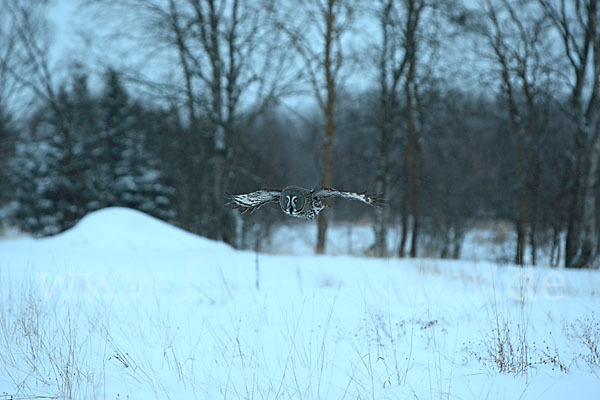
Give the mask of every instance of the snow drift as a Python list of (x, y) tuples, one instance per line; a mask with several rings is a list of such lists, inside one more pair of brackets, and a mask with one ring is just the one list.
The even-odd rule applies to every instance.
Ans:
[(228, 246), (220, 242), (216, 242), (190, 233), (136, 210), (117, 207), (110, 207), (90, 213), (72, 228), (48, 240), (57, 244), (73, 246), (81, 245), (99, 247), (134, 248), (162, 248), (166, 249), (185, 248), (217, 248), (222, 249)]

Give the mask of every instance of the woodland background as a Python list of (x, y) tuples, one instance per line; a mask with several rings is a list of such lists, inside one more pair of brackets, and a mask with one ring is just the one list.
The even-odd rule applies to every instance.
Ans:
[[(600, 26), (597, 0), (484, 0), (480, 1), (408, 0), (311, 0), (302, 2), (265, 0), (82, 0), (68, 19), (56, 19), (60, 1), (0, 0), (0, 215), (4, 224), (41, 237), (67, 230), (89, 212), (108, 206), (130, 206), (196, 233), (243, 248), (243, 230), (265, 235), (286, 216), (273, 207), (243, 218), (226, 206), (225, 194), (294, 184), (307, 187), (324, 186), (376, 193), (384, 198), (388, 206), (376, 212), (359, 204), (340, 202), (320, 216), (316, 253), (323, 253), (329, 220), (371, 223), (375, 232), (373, 255), (419, 257), (419, 241), (425, 236), (439, 238), (441, 257), (459, 257), (464, 234), (478, 222), (512, 221), (516, 235), (514, 262), (535, 265), (538, 247), (550, 247), (554, 265), (591, 268), (598, 267), (600, 124)], [(390, 254), (385, 236), (390, 226), (402, 229), (397, 254)], [(72, 24), (76, 35), (60, 37), (61, 24)]]

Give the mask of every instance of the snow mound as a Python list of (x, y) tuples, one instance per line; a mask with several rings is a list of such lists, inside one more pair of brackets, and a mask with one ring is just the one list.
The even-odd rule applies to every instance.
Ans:
[(224, 243), (218, 242), (190, 233), (144, 213), (133, 209), (118, 207), (109, 207), (88, 214), (72, 228), (62, 233), (43, 240), (45, 242), (54, 245), (79, 246), (86, 246), (106, 248), (169, 249), (181, 249), (216, 248), (225, 249), (230, 247)]

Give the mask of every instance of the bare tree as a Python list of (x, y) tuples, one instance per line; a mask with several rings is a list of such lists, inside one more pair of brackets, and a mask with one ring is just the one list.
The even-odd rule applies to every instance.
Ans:
[[(516, 221), (517, 239), (515, 257), (515, 263), (524, 265), (526, 244), (531, 221), (529, 213), (535, 206), (536, 176), (537, 145), (540, 130), (538, 124), (536, 102), (541, 94), (540, 88), (548, 77), (548, 59), (544, 57), (548, 50), (548, 40), (545, 19), (534, 2), (522, 2), (518, 3), (507, 0), (494, 1), (486, 0), (481, 21), (471, 24), (470, 28), (482, 36), (491, 52), (488, 57), (496, 64), (501, 86), (501, 94), (505, 103), (514, 139), (514, 146), (517, 157), (516, 180), (517, 212)], [(532, 254), (535, 261), (535, 245)]]
[(419, 30), (419, 26), (426, 4), (425, 0), (406, 0), (406, 27), (404, 32), (405, 48), (407, 60), (407, 71), (404, 83), (406, 138), (404, 145), (403, 168), (403, 176), (404, 184), (402, 212), (402, 232), (399, 250), (399, 255), (404, 256), (409, 220), (408, 215), (412, 215), (412, 227), (410, 257), (416, 257), (419, 232), (419, 207), (420, 149), (424, 127), (422, 119), (423, 111), (420, 103), (417, 74), (419, 66), (419, 43), (417, 39)]
[(6, 74), (17, 84), (28, 89), (42, 101), (48, 102), (53, 108), (57, 108), (57, 95), (54, 86), (54, 79), (49, 59), (51, 44), (51, 33), (46, 18), (46, 2), (33, 3), (26, 1), (5, 1), (4, 14), (10, 22), (9, 29), (11, 34), (8, 38), (9, 44), (6, 49), (8, 57), (3, 59), (2, 67)]
[[(379, 75), (379, 111), (378, 126), (380, 134), (378, 160), (375, 191), (388, 204), (389, 198), (391, 171), (391, 155), (397, 136), (396, 116), (398, 112), (398, 86), (405, 73), (408, 57), (408, 53), (403, 45), (402, 36), (400, 10), (398, 10), (398, 1), (392, 0), (381, 0), (375, 13), (381, 29), (381, 42), (378, 57), (376, 61)], [(387, 229), (389, 210), (387, 206), (376, 210), (376, 218), (374, 227), (375, 235), (374, 254), (380, 257), (387, 255)]]
[[(343, 73), (342, 68), (348, 59), (348, 50), (343, 41), (344, 34), (348, 32), (352, 23), (356, 0), (311, 0), (304, 2), (294, 3), (284, 11), (279, 10), (277, 18), (279, 27), (286, 33), (301, 62), (304, 77), (308, 82), (325, 120), (322, 138), (321, 171), (321, 185), (327, 187), (332, 185), (334, 170), (333, 159), (334, 139), (336, 130), (335, 121), (336, 96), (339, 92), (343, 79)], [(316, 252), (320, 254), (324, 252), (326, 244), (326, 233), (328, 225), (328, 215), (325, 211), (319, 214)]]
[(574, 126), (573, 131), (575, 141), (574, 168), (566, 241), (565, 267), (591, 267), (596, 259), (598, 237), (596, 225), (596, 197), (598, 181), (600, 154), (600, 42), (598, 0), (539, 0), (562, 42), (562, 51), (568, 61), (568, 81), (571, 87), (569, 114)]
[(6, 197), (10, 191), (6, 188), (9, 179), (8, 162), (14, 150), (14, 134), (10, 128), (9, 108), (11, 99), (16, 91), (16, 81), (12, 76), (11, 71), (14, 69), (16, 40), (9, 12), (9, 0), (0, 0), (0, 193), (0, 206), (9, 199)]
[(60, 226), (61, 231), (68, 228), (84, 214), (83, 205), (76, 202), (70, 202), (69, 199), (79, 197), (72, 194), (83, 191), (84, 184), (77, 177), (78, 172), (75, 166), (74, 145), (73, 134), (69, 122), (69, 117), (65, 112), (60, 93), (56, 88), (56, 67), (51, 64), (50, 57), (52, 38), (51, 32), (47, 19), (47, 1), (33, 2), (24, 0), (6, 1), (2, 9), (10, 22), (11, 41), (11, 60), (4, 60), (2, 67), (17, 86), (21, 95), (32, 94), (33, 102), (43, 105), (50, 113), (49, 122), (55, 126), (61, 143), (61, 160), (59, 164), (61, 180), (58, 191), (59, 198), (58, 205), (61, 217)]
[[(424, 0), (382, 0), (376, 12), (382, 36), (380, 47), (378, 51), (377, 66), (379, 76), (380, 114), (378, 125), (380, 133), (380, 147), (376, 180), (376, 190), (387, 201), (390, 195), (391, 152), (399, 138), (401, 124), (404, 129), (402, 163), (401, 239), (398, 252), (401, 257), (405, 255), (410, 226), (412, 221), (410, 256), (415, 257), (417, 253), (420, 222), (419, 185), (421, 170), (421, 145), (425, 129), (423, 105), (421, 101), (421, 84), (426, 78), (428, 68), (433, 68), (433, 58), (426, 61), (426, 53), (434, 55), (436, 28), (426, 29), (423, 21), (427, 18), (426, 9), (434, 10), (437, 3)], [(386, 254), (386, 235), (389, 210), (385, 208), (377, 211), (375, 226), (375, 254), (382, 256)], [(404, 100), (399, 102), (399, 95)]]
[(12, 20), (11, 15), (14, 10), (14, 4), (8, 0), (0, 0), (0, 110), (7, 110), (9, 106), (9, 100), (16, 90), (16, 81), (11, 73), (15, 70), (17, 40), (15, 30), (12, 25), (17, 21)]
[[(114, 7), (139, 15), (143, 35), (156, 38), (154, 51), (165, 48), (177, 57), (180, 79), (175, 88), (169, 87), (181, 98), (187, 112), (186, 118), (196, 145), (182, 148), (182, 158), (187, 165), (188, 177), (181, 187), (185, 197), (182, 220), (190, 220), (197, 209), (204, 210), (200, 226), (194, 230), (213, 238), (235, 243), (235, 231), (231, 211), (223, 205), (225, 192), (237, 171), (235, 165), (237, 147), (241, 128), (273, 102), (285, 88), (284, 66), (285, 52), (276, 49), (282, 43), (277, 39), (263, 4), (247, 0), (120, 0), (115, 2), (96, 1), (95, 3), (109, 3)], [(211, 173), (200, 176), (199, 163)]]

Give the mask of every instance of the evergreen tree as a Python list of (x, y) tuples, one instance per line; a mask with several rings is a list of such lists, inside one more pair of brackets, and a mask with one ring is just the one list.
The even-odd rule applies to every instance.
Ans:
[[(16, 133), (11, 124), (9, 115), (2, 109), (2, 105), (0, 103), (0, 209), (2, 209), (11, 199), (11, 192), (9, 184), (10, 178), (10, 172), (8, 163), (14, 154), (15, 140)], [(0, 218), (2, 214), (0, 210)]]
[(80, 74), (74, 75), (70, 89), (60, 89), (57, 107), (42, 107), (34, 114), (27, 130), (20, 133), (10, 167), (16, 202), (13, 218), (24, 231), (40, 235), (54, 234), (69, 228), (87, 213), (108, 206), (121, 206), (134, 208), (171, 222), (175, 216), (172, 206), (173, 189), (165, 183), (159, 159), (148, 150), (147, 138), (157, 114), (131, 101), (116, 72), (110, 69), (105, 76), (104, 90), (97, 96), (91, 95), (87, 83), (87, 76)]
[(63, 136), (57, 134), (56, 127), (52, 122), (49, 111), (41, 108), (33, 117), (28, 128), (20, 133), (18, 138), (14, 157), (11, 161), (12, 181), (15, 189), (14, 194), (17, 203), (13, 217), (17, 224), (22, 230), (38, 235), (48, 235), (57, 233), (72, 225), (71, 215), (77, 213), (77, 206), (72, 202), (73, 196), (68, 192), (73, 186), (65, 173), (67, 167), (63, 164), (66, 158), (65, 142)]
[(148, 150), (147, 141), (150, 125), (155, 119), (155, 115), (151, 112), (146, 111), (140, 104), (132, 103), (116, 71), (110, 69), (105, 73), (104, 91), (100, 101), (101, 127), (100, 134), (104, 144), (104, 170), (108, 174), (104, 178), (111, 183), (110, 197), (109, 204), (123, 206), (137, 209), (166, 220), (173, 220), (174, 216), (171, 205), (173, 190), (165, 184), (158, 161)]

